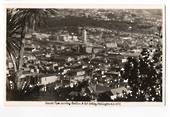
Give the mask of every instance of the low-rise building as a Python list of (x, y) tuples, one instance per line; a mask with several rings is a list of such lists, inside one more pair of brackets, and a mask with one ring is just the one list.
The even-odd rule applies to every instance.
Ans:
[(106, 42), (106, 47), (109, 48), (116, 48), (117, 47), (117, 43), (115, 42), (108, 42), (107, 44)]
[(41, 83), (42, 85), (46, 85), (54, 82), (58, 80), (60, 78), (57, 76), (45, 76), (47, 77), (42, 77), (41, 79)]
[(77, 73), (77, 76), (85, 75), (85, 71), (81, 70), (82, 71), (77, 71), (76, 75)]
[(86, 49), (86, 53), (90, 53), (89, 54), (93, 52), (93, 48), (92, 47), (88, 47), (87, 45)]

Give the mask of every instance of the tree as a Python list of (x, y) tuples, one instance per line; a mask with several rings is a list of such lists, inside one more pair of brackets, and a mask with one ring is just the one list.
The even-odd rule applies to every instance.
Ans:
[(161, 58), (162, 56), (161, 49), (156, 49), (154, 52), (154, 54), (151, 54), (151, 51), (147, 49), (143, 49), (140, 56), (137, 58), (129, 57), (127, 62), (124, 67), (125, 70), (124, 71), (122, 74), (122, 76), (124, 79), (128, 79), (128, 84), (131, 88), (132, 93), (128, 98), (128, 100), (133, 101), (161, 101), (162, 99), (162, 62)]
[(36, 26), (39, 26), (43, 24), (48, 16), (54, 14), (55, 12), (55, 10), (51, 9), (7, 9), (7, 52), (11, 59), (12, 59), (14, 67), (16, 74), (15, 83), (18, 83), (18, 79), (22, 72), (23, 59), (24, 49), (24, 39), (27, 32), (28, 34), (28, 29), (32, 29), (34, 32)]
[(35, 32), (37, 27), (41, 26), (42, 25), (46, 24), (47, 18), (52, 15), (55, 15), (56, 11), (55, 9), (17, 9), (19, 10), (18, 15), (23, 17), (21, 18), (25, 20), (22, 21), (24, 21), (23, 23), (25, 26), (25, 28), (28, 27), (32, 29), (32, 32)]
[(7, 45), (7, 53), (10, 57), (12, 61), (14, 67), (14, 71), (16, 72), (18, 68), (18, 66), (17, 57), (18, 57), (21, 44), (21, 41), (19, 37), (15, 37), (19, 34), (20, 34), (21, 28), (21, 24), (19, 23), (19, 19), (18, 19), (16, 14), (12, 13), (14, 12), (14, 9), (7, 9), (7, 41), (6, 39)]

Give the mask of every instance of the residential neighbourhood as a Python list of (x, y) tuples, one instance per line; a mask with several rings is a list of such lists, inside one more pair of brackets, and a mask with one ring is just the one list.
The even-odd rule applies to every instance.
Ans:
[[(26, 33), (22, 43), (23, 52), (21, 57), (21, 50), (18, 54), (17, 61), (20, 61), (19, 75), (16, 76), (14, 68), (15, 67), (11, 57), (7, 55), (7, 95), (6, 99), (10, 101), (12, 100), (23, 101), (21, 100), (30, 101), (49, 101), (53, 100), (58, 101), (162, 101), (162, 42), (163, 44), (161, 29), (157, 28), (162, 24), (161, 13), (161, 9), (156, 9), (158, 13), (153, 10), (143, 9), (145, 10), (115, 9), (56, 9), (56, 13), (48, 17), (47, 22), (48, 27), (41, 26), (33, 32), (31, 29)], [(15, 95), (15, 82), (17, 86), (17, 95)], [(13, 37), (17, 38), (17, 34)], [(149, 73), (148, 71), (153, 71)]]

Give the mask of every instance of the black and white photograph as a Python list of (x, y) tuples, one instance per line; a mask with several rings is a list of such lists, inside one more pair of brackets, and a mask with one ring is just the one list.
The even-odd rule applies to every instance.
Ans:
[(15, 101), (20, 102), (44, 101), (75, 102), (131, 102), (154, 102), (158, 103), (164, 101), (164, 87), (165, 75), (164, 71), (165, 61), (165, 52), (164, 27), (163, 22), (164, 12), (162, 7), (154, 8), (137, 8), (132, 5), (132, 7), (124, 8), (74, 8), (6, 8), (6, 90), (5, 97), (7, 102)]

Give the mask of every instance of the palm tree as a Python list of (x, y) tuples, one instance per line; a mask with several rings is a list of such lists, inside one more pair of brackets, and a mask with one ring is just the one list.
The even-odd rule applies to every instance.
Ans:
[(14, 68), (15, 73), (17, 70), (18, 65), (17, 60), (18, 55), (19, 55), (18, 53), (20, 49), (21, 42), (20, 38), (14, 37), (19, 34), (21, 29), (21, 23), (20, 25), (16, 15), (14, 13), (13, 15), (14, 9), (8, 9), (7, 12), (7, 38), (6, 43), (7, 41), (7, 48), (6, 46), (7, 51), (7, 55), (11, 58)]
[(37, 26), (39, 26), (43, 24), (46, 24), (46, 18), (50, 16), (50, 15), (54, 15), (56, 12), (56, 10), (54, 9), (18, 9), (19, 11), (17, 15), (22, 17), (22, 18), (24, 22), (22, 23), (26, 26), (24, 27), (28, 27), (32, 29), (34, 33), (34, 30), (35, 32)]
[(22, 73), (23, 58), (24, 52), (24, 41), (25, 35), (29, 32), (28, 29), (32, 29), (34, 32), (36, 28), (36, 26), (39, 26), (43, 24), (46, 24), (46, 18), (50, 15), (56, 14), (54, 9), (7, 9), (7, 52), (11, 59), (13, 63), (16, 74), (17, 74), (16, 77), (15, 83), (18, 83), (19, 77)]

